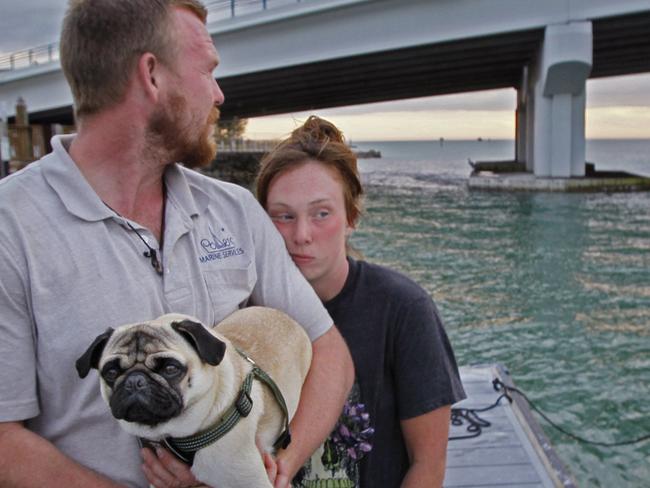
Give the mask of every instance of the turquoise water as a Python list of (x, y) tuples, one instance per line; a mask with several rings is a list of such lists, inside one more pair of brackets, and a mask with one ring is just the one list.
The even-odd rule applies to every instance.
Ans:
[[(436, 143), (355, 143), (361, 149), (381, 149), (384, 158), (359, 161), (367, 191), (365, 218), (353, 238), (353, 244), (369, 259), (404, 271), (431, 292), (443, 315), (459, 364), (500, 362), (509, 368), (516, 383), (559, 425), (582, 436), (602, 442), (624, 441), (650, 432), (650, 193), (574, 194), (493, 193), (467, 190), (465, 183), (469, 170), (467, 159), (511, 159), (514, 148), (512, 141), (471, 141)], [(650, 487), (650, 442), (617, 448), (586, 446), (561, 435), (539, 419), (559, 454), (582, 487)], [(590, 141), (587, 148), (588, 159), (600, 169), (617, 169), (650, 174), (650, 141)]]

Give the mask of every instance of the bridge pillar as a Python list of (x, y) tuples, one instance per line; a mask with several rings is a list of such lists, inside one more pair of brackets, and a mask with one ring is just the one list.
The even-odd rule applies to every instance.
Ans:
[(527, 106), (528, 100), (528, 67), (524, 66), (522, 74), (522, 79), (519, 87), (517, 91), (517, 104), (515, 116), (515, 161), (519, 163), (526, 163), (526, 171), (532, 172), (532, 161), (530, 161), (531, 166), (528, 165), (527, 150), (528, 128), (530, 124), (527, 117), (528, 113)]
[[(524, 143), (527, 169), (539, 177), (579, 177), (585, 175), (585, 90), (592, 63), (592, 22), (583, 21), (547, 26), (537, 61), (530, 68), (522, 83), (518, 100), (522, 99), (521, 107), (526, 123), (521, 135), (517, 133)], [(518, 101), (518, 114), (521, 105)]]

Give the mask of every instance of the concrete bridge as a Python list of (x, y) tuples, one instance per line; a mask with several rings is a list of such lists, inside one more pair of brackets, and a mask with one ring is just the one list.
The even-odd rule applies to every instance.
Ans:
[[(372, 102), (511, 87), (517, 89), (516, 159), (537, 176), (565, 177), (585, 175), (585, 85), (588, 78), (650, 72), (650, 0), (453, 0), (301, 0), (280, 7), (211, 22), (208, 27), (223, 60), (215, 74), (226, 95), (223, 117), (250, 117)], [(48, 63), (0, 72), (0, 100), (11, 106), (20, 95), (28, 104), (31, 122), (72, 122), (72, 100), (57, 60)]]

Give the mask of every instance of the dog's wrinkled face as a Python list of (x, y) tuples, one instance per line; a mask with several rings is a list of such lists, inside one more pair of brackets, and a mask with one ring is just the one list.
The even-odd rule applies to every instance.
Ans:
[(115, 418), (152, 426), (176, 416), (182, 411), (183, 403), (182, 381), (185, 377), (188, 369), (185, 357), (170, 350), (168, 334), (153, 334), (149, 326), (142, 326), (131, 333), (123, 334), (114, 341), (108, 354), (103, 358), (99, 369), (102, 380), (108, 389), (110, 408)]
[(85, 377), (92, 367), (98, 369), (101, 379), (102, 395), (109, 405), (114, 418), (128, 422), (153, 427), (176, 417), (183, 411), (185, 400), (192, 382), (192, 372), (200, 371), (202, 363), (218, 365), (225, 351), (225, 344), (207, 331), (200, 323), (189, 320), (158, 320), (147, 323), (124, 326), (114, 331), (110, 329), (96, 339), (86, 352), (76, 363), (80, 377)]

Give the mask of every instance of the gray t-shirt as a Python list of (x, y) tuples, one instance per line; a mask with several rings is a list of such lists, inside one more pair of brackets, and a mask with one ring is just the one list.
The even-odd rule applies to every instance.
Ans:
[(465, 395), (454, 354), (439, 313), (429, 294), (407, 276), (379, 265), (348, 258), (350, 269), (344, 286), (338, 295), (325, 304), (350, 350), (355, 365), (356, 383), (335, 429), (325, 443), (303, 468), (294, 481), (294, 488), (318, 486), (342, 486), (360, 488), (398, 488), (411, 465), (401, 427), (401, 421), (423, 415), (443, 406), (451, 405), (463, 399)]
[(74, 460), (129, 486), (146, 486), (136, 440), (122, 431), (100, 396), (97, 372), (82, 380), (78, 378), (74, 364), (95, 337), (107, 328), (154, 318), (168, 312), (186, 313), (211, 326), (244, 305), (263, 305), (283, 310), (302, 324), (313, 341), (328, 330), (333, 323), (320, 301), (288, 256), (282, 239), (251, 193), (240, 187), (214, 180), (175, 164), (165, 172), (166, 200), (163, 250), (151, 233), (134, 222), (129, 222), (162, 257), (163, 275), (159, 276), (143, 253), (148, 249), (126, 220), (109, 209), (92, 189), (66, 151), (73, 136), (53, 137), (53, 152), (0, 183), (0, 421), (24, 421), (27, 427), (50, 441)]

